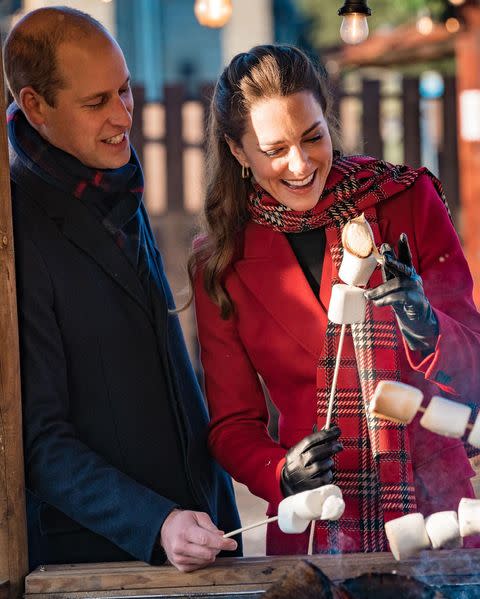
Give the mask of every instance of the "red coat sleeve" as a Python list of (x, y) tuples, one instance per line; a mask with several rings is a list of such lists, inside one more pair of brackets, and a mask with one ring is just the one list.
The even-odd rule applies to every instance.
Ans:
[(408, 346), (404, 343), (410, 366), (415, 370), (424, 374), (426, 379), (436, 384), (441, 391), (457, 395), (462, 401), (476, 402), (480, 385), (480, 317), (472, 299), (473, 281), (457, 235), (444, 205), (427, 175), (422, 175), (411, 192), (411, 216), (414, 238), (411, 242), (416, 249), (419, 273), (423, 281), (425, 293), (434, 310), (439, 322), (439, 337), (434, 353), (423, 359), (419, 353), (409, 350)]
[[(238, 334), (235, 315), (226, 321), (220, 318), (219, 309), (208, 296), (204, 288), (200, 272), (194, 286), (198, 334), (201, 351), (201, 360), (205, 375), (205, 390), (211, 418), (209, 441), (210, 450), (219, 463), (238, 481), (246, 484), (252, 493), (276, 505), (283, 497), (280, 490), (279, 473), (286, 451), (271, 439), (267, 431), (268, 413), (265, 398), (260, 381)], [(237, 276), (231, 272), (230, 277)]]

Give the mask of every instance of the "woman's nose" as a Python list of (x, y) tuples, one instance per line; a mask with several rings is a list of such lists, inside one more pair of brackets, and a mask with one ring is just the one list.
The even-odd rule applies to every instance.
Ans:
[(308, 174), (309, 166), (309, 158), (308, 153), (304, 151), (301, 147), (294, 147), (290, 149), (289, 162), (289, 170), (294, 174), (302, 175), (304, 174)]

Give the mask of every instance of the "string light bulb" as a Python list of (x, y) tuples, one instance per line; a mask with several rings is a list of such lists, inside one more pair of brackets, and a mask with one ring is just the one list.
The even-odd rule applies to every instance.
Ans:
[(195, 0), (194, 9), (194, 13), (198, 21), (201, 25), (213, 28), (219, 28), (224, 26), (230, 18), (233, 10), (231, 0)]
[(371, 15), (371, 10), (367, 5), (367, 0), (345, 0), (344, 4), (338, 11), (338, 15), (343, 17), (340, 29), (340, 36), (345, 43), (352, 44), (357, 44), (366, 40), (368, 36), (369, 30), (367, 21), (367, 17)]

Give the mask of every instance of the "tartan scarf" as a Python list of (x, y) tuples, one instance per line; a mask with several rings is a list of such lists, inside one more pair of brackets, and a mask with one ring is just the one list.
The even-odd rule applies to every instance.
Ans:
[(19, 161), (22, 166), (40, 177), (49, 184), (86, 204), (95, 214), (112, 236), (115, 242), (124, 252), (135, 268), (139, 267), (139, 249), (146, 234), (139, 218), (144, 189), (143, 174), (135, 152), (132, 147), (130, 162), (117, 169), (96, 169), (86, 166), (73, 156), (49, 143), (30, 125), (18, 105), (14, 101), (7, 109), (7, 123), (10, 146), (11, 162)]
[[(346, 504), (345, 515), (337, 522), (316, 521), (315, 550), (320, 552), (387, 551), (384, 522), (417, 510), (407, 430), (405, 426), (374, 417), (367, 410), (378, 380), (400, 380), (398, 356), (399, 344), (394, 313), (390, 307), (378, 308), (368, 301), (365, 322), (347, 327), (336, 391), (332, 420), (341, 427), (344, 450), (335, 457), (334, 481), (342, 490)], [(295, 211), (280, 204), (255, 182), (249, 196), (248, 207), (251, 220), (281, 232), (299, 232), (325, 226), (327, 243), (332, 257), (332, 285), (339, 283), (338, 272), (343, 256), (341, 233), (345, 223), (363, 212), (372, 228), (376, 245), (381, 243), (375, 205), (411, 187), (421, 174), (427, 174), (432, 180), (440, 196), (444, 199), (440, 182), (425, 168), (414, 170), (407, 166), (397, 166), (365, 156), (336, 156), (319, 201), (311, 210)], [(317, 426), (319, 430), (325, 423), (341, 326), (329, 321), (326, 331), (324, 347), (317, 366)], [(368, 285), (374, 287), (382, 283), (381, 271), (377, 267)]]

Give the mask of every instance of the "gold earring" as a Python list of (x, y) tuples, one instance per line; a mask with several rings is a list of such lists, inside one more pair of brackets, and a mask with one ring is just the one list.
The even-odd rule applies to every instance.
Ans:
[(242, 165), (242, 179), (246, 179), (250, 177), (250, 171), (249, 167), (243, 164)]

